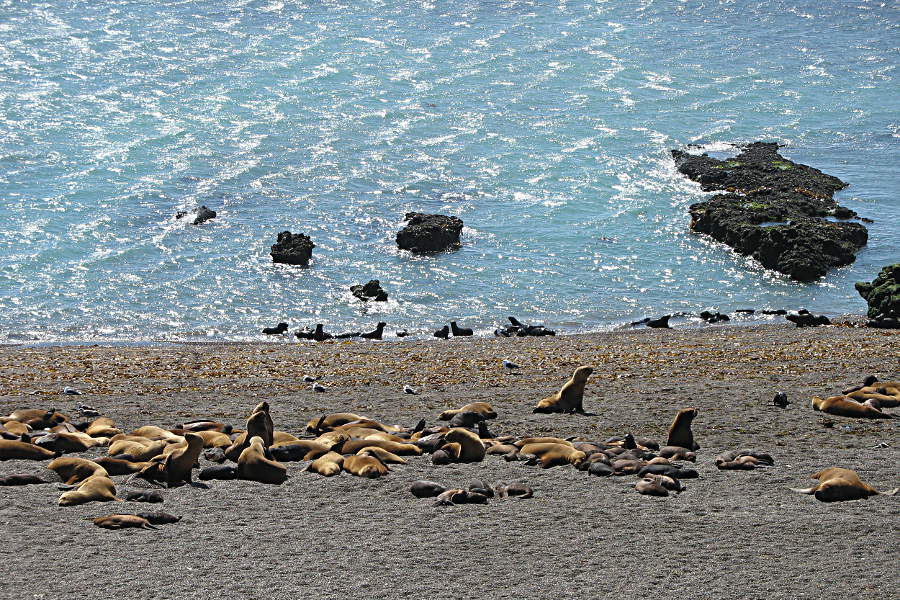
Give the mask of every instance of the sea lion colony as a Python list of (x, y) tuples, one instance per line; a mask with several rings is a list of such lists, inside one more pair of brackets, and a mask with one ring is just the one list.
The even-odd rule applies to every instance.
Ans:
[[(275, 429), (266, 401), (253, 408), (241, 430), (215, 420), (198, 420), (167, 428), (148, 424), (126, 433), (119, 429), (111, 418), (102, 416), (78, 424), (57, 410), (22, 409), (0, 419), (0, 459), (50, 460), (47, 467), (60, 481), (59, 506), (111, 501), (161, 502), (164, 496), (157, 490), (125, 491), (120, 499), (111, 476), (126, 476), (125, 485), (138, 478), (150, 485), (169, 487), (193, 483), (193, 470), (200, 467), (200, 456), (216, 464), (199, 470), (201, 480), (249, 480), (278, 485), (288, 478), (287, 462), (308, 461), (301, 471), (329, 477), (345, 472), (365, 479), (381, 477), (410, 460), (430, 453), (433, 465), (461, 462), (479, 462), (493, 456), (543, 468), (568, 467), (591, 476), (638, 476), (633, 486), (641, 494), (663, 497), (686, 490), (681, 480), (699, 477), (698, 471), (684, 463), (695, 463), (700, 446), (695, 442), (691, 425), (698, 412), (695, 408), (680, 409), (669, 428), (666, 445), (628, 433), (601, 441), (577, 438), (492, 436), (485, 422), (498, 416), (488, 402), (477, 402), (440, 413), (437, 420), (449, 422), (428, 427), (424, 419), (413, 427), (386, 424), (362, 414), (334, 413), (309, 420), (306, 431), (296, 435)], [(845, 389), (840, 396), (812, 399), (812, 408), (833, 414), (863, 418), (894, 418), (881, 410), (900, 406), (900, 382), (879, 382), (871, 376), (862, 385)], [(477, 480), (465, 489), (420, 479), (409, 490), (418, 498), (435, 498), (435, 505), (486, 503), (492, 498), (531, 498), (535, 490), (523, 483), (487, 485)], [(861, 481), (854, 471), (832, 467), (811, 476), (820, 483), (808, 489), (793, 489), (826, 502), (860, 499), (881, 493)], [(583, 392), (592, 368), (579, 367), (558, 393), (539, 402), (534, 412), (583, 412)], [(114, 514), (94, 519), (94, 524), (108, 529), (149, 528), (181, 519), (165, 513)], [(727, 451), (714, 458), (718, 469), (748, 470), (775, 465), (772, 455), (757, 449)], [(51, 483), (33, 475), (14, 474), (0, 478), (2, 486)], [(63, 454), (94, 452), (105, 447), (107, 456), (90, 459)]]

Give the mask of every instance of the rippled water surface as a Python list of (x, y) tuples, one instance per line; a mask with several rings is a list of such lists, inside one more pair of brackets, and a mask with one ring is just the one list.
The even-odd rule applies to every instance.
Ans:
[[(748, 307), (809, 308), (830, 314), (865, 311), (852, 285), (900, 258), (900, 152), (900, 88), (896, 82), (900, 12), (893, 3), (784, 1), (400, 2), (310, 2), (230, 0), (45, 2), (0, 0), (0, 340), (254, 339), (265, 325), (325, 323), (330, 330), (366, 329), (383, 319), (390, 329), (431, 330), (452, 319), (488, 332), (509, 313), (568, 331), (602, 329), (653, 313)], [(780, 142), (785, 155), (849, 181), (840, 202), (872, 219), (870, 241), (855, 262), (812, 285), (793, 282), (688, 231), (687, 207), (706, 195), (676, 174), (667, 150), (694, 142), (715, 150), (758, 138)], [(465, 220), (462, 249), (419, 258), (398, 251), (394, 239), (405, 211), (454, 214)], [(282, 230), (307, 233), (317, 245), (309, 269), (272, 264), (268, 249)], [(350, 295), (348, 286), (379, 278), (392, 300), (379, 306), (364, 306)], [(217, 218), (196, 228), (173, 214), (203, 204), (219, 212)]]

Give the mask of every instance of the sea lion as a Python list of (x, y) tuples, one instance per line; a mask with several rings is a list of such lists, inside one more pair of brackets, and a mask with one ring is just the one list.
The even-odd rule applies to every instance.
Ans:
[(17, 421), (8, 421), (0, 426), (0, 431), (13, 435), (5, 436), (10, 440), (13, 436), (17, 438), (32, 431), (32, 428), (24, 423)]
[(486, 419), (493, 419), (497, 417), (497, 414), (488, 402), (475, 402), (466, 405), (458, 409), (447, 410), (442, 412), (438, 418), (441, 420), (449, 420), (459, 413), (468, 412), (475, 412), (481, 414)]
[(436, 497), (435, 506), (447, 506), (459, 504), (486, 504), (488, 501), (488, 497), (478, 492), (456, 488), (457, 489), (449, 489), (441, 493)]
[(568, 440), (556, 437), (530, 437), (519, 439), (511, 444), (521, 449), (525, 445), (531, 444), (550, 443), (564, 445), (574, 447), (574, 443)]
[(131, 528), (158, 529), (146, 519), (136, 515), (114, 514), (93, 519), (93, 524), (99, 527), (116, 530), (118, 529)]
[(113, 419), (106, 417), (98, 417), (88, 425), (84, 432), (91, 437), (112, 437), (123, 432), (120, 429), (116, 428)]
[(184, 430), (184, 433), (191, 433), (197, 435), (203, 439), (204, 444), (204, 448), (222, 448), (223, 450), (231, 446), (232, 442), (231, 438), (226, 434), (222, 432), (211, 430), (200, 430), (196, 431)]
[(341, 451), (344, 454), (354, 454), (363, 449), (369, 446), (376, 446), (398, 455), (422, 455), (422, 449), (413, 444), (385, 440), (373, 439), (351, 439), (343, 444)]
[(307, 466), (306, 471), (317, 473), (326, 477), (330, 477), (339, 474), (342, 470), (344, 458), (340, 453), (329, 451), (314, 460)]
[(424, 480), (416, 480), (412, 485), (410, 489), (411, 493), (418, 498), (422, 498), (435, 497), (446, 491), (446, 487), (435, 482)]
[(56, 473), (65, 484), (69, 485), (73, 485), (95, 476), (107, 477), (108, 473), (106, 469), (96, 462), (90, 460), (77, 457), (59, 457), (48, 464), (47, 468)]
[(133, 437), (141, 437), (152, 441), (165, 440), (173, 440), (180, 441), (181, 436), (170, 431), (154, 425), (145, 425), (126, 434)]
[(479, 462), (483, 460), (486, 452), (485, 447), (479, 436), (468, 429), (460, 428), (452, 428), (444, 437), (445, 443), (456, 443), (460, 444), (461, 448), (458, 460), (462, 462)]
[(584, 413), (583, 404), (583, 396), (586, 383), (593, 370), (591, 366), (581, 366), (576, 369), (571, 377), (563, 386), (559, 392), (540, 401), (533, 411), (535, 413)]
[(291, 461), (312, 460), (322, 456), (331, 451), (331, 448), (314, 440), (299, 440), (294, 444), (290, 444), (282, 446), (277, 446), (270, 448), (270, 453), (273, 459), (277, 461)]
[(659, 449), (659, 456), (664, 458), (678, 460), (687, 460), (692, 462), (696, 462), (696, 455), (694, 452), (679, 446), (664, 446)]
[(691, 428), (691, 423), (699, 411), (695, 408), (686, 408), (679, 411), (676, 415), (668, 431), (668, 435), (667, 446), (678, 446), (693, 451), (697, 451), (700, 447), (694, 440)]
[(37, 476), (29, 474), (12, 474), (0, 477), (0, 486), (16, 486), (49, 483)]
[(178, 523), (182, 518), (182, 517), (163, 512), (160, 512), (145, 512), (137, 513), (137, 516), (145, 519), (154, 525)]
[(328, 415), (324, 415), (320, 418), (310, 420), (307, 425), (307, 431), (318, 434), (318, 433), (330, 431), (336, 427), (349, 423), (366, 420), (366, 417), (353, 413), (336, 413)]
[(186, 431), (196, 432), (201, 431), (218, 431), (226, 434), (230, 434), (232, 430), (232, 426), (220, 422), (208, 420), (198, 420), (177, 425), (175, 429), (180, 429)]
[(752, 470), (760, 466), (770, 466), (774, 465), (774, 459), (767, 453), (756, 450), (737, 450), (720, 453), (716, 458), (715, 463), (720, 470)]
[(540, 462), (542, 468), (571, 464), (577, 467), (588, 456), (583, 452), (575, 449), (574, 446), (555, 443), (530, 443), (523, 445), (520, 449), (520, 455), (532, 455), (536, 457), (536, 461)]
[(480, 413), (472, 411), (467, 411), (458, 413), (451, 418), (449, 422), (449, 427), (459, 427), (472, 428), (485, 421), (485, 417)]
[(534, 489), (526, 484), (519, 482), (515, 482), (510, 484), (506, 484), (502, 482), (498, 482), (494, 484), (494, 490), (499, 498), (516, 497), (520, 499), (533, 498)]
[(51, 451), (62, 453), (81, 453), (97, 445), (97, 440), (85, 434), (61, 433), (52, 433), (42, 436), (34, 441), (34, 444)]
[(38, 409), (18, 409), (6, 417), (0, 417), (0, 423), (5, 423), (8, 421), (17, 421), (25, 424), (34, 429), (39, 429), (50, 428), (63, 422), (67, 422), (69, 418), (53, 409), (48, 410)]
[(600, 476), (602, 477), (611, 476), (615, 473), (611, 465), (603, 461), (597, 460), (589, 463), (587, 469), (588, 475)]
[(381, 461), (387, 464), (409, 464), (406, 460), (395, 454), (383, 448), (376, 446), (367, 446), (356, 453), (369, 452), (373, 455), (378, 457)]
[(860, 402), (866, 402), (870, 400), (877, 400), (880, 406), (886, 408), (895, 408), (900, 406), (900, 395), (894, 391), (898, 388), (888, 387), (876, 387), (864, 387), (858, 390), (846, 394), (847, 397)]
[(111, 443), (108, 449), (108, 456), (115, 457), (121, 455), (126, 455), (130, 456), (132, 461), (137, 462), (144, 462), (162, 454), (168, 445), (165, 441), (160, 440), (144, 443), (131, 440), (118, 440)]
[(442, 339), (448, 339), (450, 331), (449, 326), (445, 325), (440, 329), (434, 332), (432, 336)]
[(845, 396), (834, 396), (823, 399), (817, 396), (813, 396), (811, 401), (812, 409), (834, 415), (847, 417), (860, 418), (883, 419), (895, 418), (895, 416), (881, 411), (871, 406), (859, 403), (849, 399)]
[(58, 504), (61, 506), (70, 506), (84, 504), (93, 501), (123, 501), (115, 495), (115, 486), (112, 480), (108, 477), (100, 475), (96, 475), (86, 479), (80, 483), (77, 489), (65, 492), (59, 497)]
[(269, 484), (282, 484), (287, 478), (286, 467), (280, 463), (266, 458), (263, 440), (260, 436), (253, 436), (250, 440), (248, 447), (243, 450), (238, 458), (237, 475), (239, 479), (251, 480)]
[(276, 327), (266, 327), (262, 329), (262, 333), (266, 335), (279, 335), (284, 333), (288, 330), (289, 324), (281, 321)]
[(665, 497), (669, 496), (669, 490), (665, 487), (656, 479), (652, 477), (646, 477), (633, 484), (634, 488), (641, 494), (654, 496)]
[(687, 468), (672, 464), (667, 465), (663, 464), (647, 464), (640, 469), (637, 473), (638, 476), (643, 477), (650, 475), (664, 475), (678, 480), (683, 479), (698, 478), (699, 474), (695, 469)]
[(368, 451), (364, 452), (350, 456), (344, 457), (343, 469), (353, 475), (363, 477), (372, 478), (376, 478), (389, 473), (389, 468), (379, 459)]
[(818, 501), (831, 502), (865, 499), (871, 496), (880, 494), (889, 495), (896, 495), (899, 490), (895, 489), (888, 492), (880, 492), (862, 481), (856, 472), (850, 469), (831, 467), (811, 475), (811, 478), (820, 480), (818, 484), (806, 489), (789, 488), (793, 491), (804, 494), (814, 495)]
[(199, 470), (198, 478), (205, 481), (214, 479), (221, 480), (232, 480), (237, 478), (237, 470), (235, 467), (228, 465), (213, 465)]
[(125, 495), (125, 500), (128, 501), (154, 503), (161, 503), (164, 499), (162, 493), (158, 490), (151, 490), (143, 489), (145, 490), (128, 491)]
[(459, 327), (455, 321), (451, 321), (450, 326), (451, 332), (454, 337), (463, 336), (473, 336), (473, 331), (471, 328)]
[(169, 488), (176, 484), (192, 483), (192, 470), (198, 463), (200, 455), (203, 450), (203, 438), (193, 433), (186, 433), (184, 437), (187, 442), (185, 446), (177, 448), (170, 453), (157, 456), (150, 460), (150, 464), (138, 472), (138, 476), (151, 481), (165, 482)]
[(0, 461), (5, 460), (46, 460), (58, 457), (60, 453), (45, 449), (31, 443), (20, 441), (4, 439), (0, 441)]

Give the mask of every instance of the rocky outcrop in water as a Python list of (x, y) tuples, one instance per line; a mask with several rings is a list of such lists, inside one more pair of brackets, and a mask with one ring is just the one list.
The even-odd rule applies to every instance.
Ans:
[(855, 259), (855, 253), (867, 243), (868, 231), (859, 223), (829, 220), (859, 218), (855, 212), (839, 205), (831, 196), (848, 184), (811, 167), (792, 162), (778, 154), (778, 144), (757, 142), (745, 146), (741, 154), (729, 160), (718, 160), (705, 155), (694, 155), (678, 150), (671, 150), (677, 169), (693, 181), (697, 181), (705, 191), (722, 190), (727, 192), (690, 206), (691, 230), (708, 234), (732, 247), (740, 254), (752, 256), (767, 268), (782, 272), (799, 281), (812, 281), (824, 276), (829, 268), (851, 264)]
[(271, 246), (271, 254), (273, 262), (294, 265), (307, 266), (311, 257), (312, 251), (315, 245), (308, 236), (301, 233), (294, 234), (289, 231), (285, 231), (278, 234), (277, 243)]
[(202, 206), (191, 213), (187, 211), (180, 211), (175, 215), (176, 219), (180, 219), (192, 214), (195, 216), (192, 225), (198, 225), (216, 217), (217, 213), (205, 206)]
[(380, 285), (379, 280), (370, 280), (369, 282), (363, 285), (356, 285), (350, 286), (350, 291), (354, 296), (363, 301), (367, 301), (371, 300), (378, 301), (388, 301), (388, 294)]
[(437, 252), (459, 248), (461, 231), (463, 227), (463, 221), (457, 217), (434, 214), (427, 214), (411, 212), (405, 215), (407, 225), (397, 233), (396, 241), (400, 249), (418, 253)]
[(858, 282), (854, 285), (859, 294), (865, 299), (869, 306), (867, 314), (870, 319), (869, 326), (894, 329), (900, 327), (900, 278), (900, 262), (883, 268), (879, 274), (871, 283), (865, 282)]

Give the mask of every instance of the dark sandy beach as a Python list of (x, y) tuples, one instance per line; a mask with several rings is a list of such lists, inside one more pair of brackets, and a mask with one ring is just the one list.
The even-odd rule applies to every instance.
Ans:
[[(544, 338), (387, 342), (24, 347), (0, 347), (0, 414), (24, 407), (55, 408), (70, 415), (78, 402), (89, 403), (126, 430), (146, 424), (168, 426), (205, 416), (241, 426), (253, 405), (269, 400), (276, 429), (301, 434), (308, 420), (329, 412), (352, 411), (389, 423), (413, 426), (421, 417), (436, 425), (439, 412), (477, 400), (489, 401), (500, 415), (489, 427), (497, 435), (556, 435), (600, 439), (628, 432), (665, 442), (665, 431), (679, 408), (697, 407), (698, 479), (685, 480), (686, 492), (669, 498), (644, 497), (631, 487), (637, 477), (594, 478), (569, 466), (543, 469), (489, 455), (482, 463), (433, 466), (427, 456), (415, 457), (381, 479), (365, 480), (344, 473), (331, 479), (302, 471), (304, 463), (288, 463), (289, 480), (280, 487), (245, 481), (210, 481), (207, 489), (187, 486), (164, 491), (164, 504), (102, 503), (58, 508), (56, 484), (0, 488), (4, 598), (344, 598), (603, 598), (614, 597), (746, 598), (893, 597), (898, 591), (900, 497), (877, 496), (868, 500), (825, 504), (787, 489), (812, 485), (808, 475), (830, 465), (855, 469), (866, 482), (883, 491), (900, 485), (899, 420), (867, 421), (822, 415), (808, 406), (811, 395), (831, 395), (873, 373), (881, 379), (900, 379), (900, 333), (844, 326), (798, 329), (789, 324), (753, 327), (714, 326), (695, 330), (649, 330)], [(493, 499), (486, 505), (439, 507), (409, 494), (409, 483), (422, 478), (464, 486), (475, 480), (526, 481), (536, 489), (533, 500)], [(582, 363), (596, 367), (585, 393), (586, 416), (531, 414), (536, 401), (554, 392)], [(158, 530), (107, 531), (93, 526), (88, 519), (110, 513), (164, 510), (185, 518)], [(720, 451), (753, 447), (772, 453), (776, 466), (752, 471), (718, 471), (712, 461)], [(52, 477), (44, 461), (0, 462), (0, 476), (20, 471)], [(302, 375), (318, 375), (329, 391), (314, 394)], [(793, 403), (784, 411), (771, 405), (772, 396), (782, 389)], [(506, 357), (523, 366), (518, 374), (505, 373), (499, 362)], [(66, 385), (82, 390), (83, 396), (60, 395)], [(404, 383), (419, 389), (420, 395), (403, 394)]]

